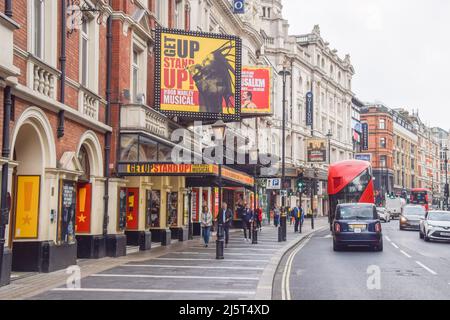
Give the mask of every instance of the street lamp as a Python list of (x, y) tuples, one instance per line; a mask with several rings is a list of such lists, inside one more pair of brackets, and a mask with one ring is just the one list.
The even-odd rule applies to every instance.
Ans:
[(445, 180), (446, 178), (444, 197), (445, 210), (447, 210), (448, 212), (449, 206), (449, 200), (448, 202), (449, 197), (449, 193), (448, 174), (448, 152), (449, 150), (447, 146), (445, 146), (443, 150), (444, 151), (445, 161)]
[[(224, 260), (224, 225), (223, 227), (224, 222), (220, 214), (221, 209), (219, 209), (218, 222), (217, 238), (216, 243), (216, 259), (220, 260)], [(221, 141), (223, 148), (223, 141), (225, 138), (225, 133), (226, 125), (221, 119), (211, 126), (216, 140)], [(218, 164), (219, 174), (218, 180), (219, 194), (219, 208), (221, 208), (222, 204), (222, 172), (223, 152)]]
[(330, 128), (326, 136), (328, 139), (328, 163), (330, 166), (331, 162), (331, 139), (333, 136), (331, 129)]
[(281, 190), (282, 194), (282, 204), (281, 223), (283, 238), (282, 236), (282, 240), (286, 242), (287, 226), (286, 198), (285, 182), (286, 156), (286, 94), (286, 88), (287, 78), (291, 75), (291, 71), (288, 70), (289, 61), (286, 55), (282, 70), (278, 73), (282, 78), (283, 86), (283, 90), (282, 113), (283, 111), (282, 120), (282, 180), (282, 186)]
[(257, 215), (257, 196), (258, 192), (257, 175), (258, 161), (259, 151), (257, 148), (253, 148), (255, 149), (250, 150), (249, 154), (251, 163), (254, 164), (254, 188), (253, 209), (254, 215), (252, 233), (252, 244), (258, 244), (257, 237), (257, 227), (256, 222), (255, 220), (259, 217), (255, 216)]

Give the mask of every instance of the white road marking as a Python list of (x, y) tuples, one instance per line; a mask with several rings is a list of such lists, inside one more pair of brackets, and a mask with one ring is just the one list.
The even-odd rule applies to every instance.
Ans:
[[(247, 248), (246, 251), (256, 251), (256, 252), (260, 251), (269, 252), (274, 252), (279, 250), (275, 249), (271, 249), (253, 248)], [(214, 251), (215, 253), (216, 249), (214, 248), (207, 248), (201, 247), (203, 248), (197, 247), (191, 247), (190, 249), (197, 250)], [(234, 250), (238, 250), (242, 251), (242, 248), (235, 248), (229, 247), (225, 249), (226, 252)]]
[(404, 255), (409, 258), (411, 258), (413, 257), (409, 255), (409, 254), (402, 250), (399, 251)]
[[(235, 256), (272, 256), (273, 254), (254, 253), (226, 253), (226, 255)], [(211, 255), (211, 253), (199, 252), (172, 252), (170, 254), (190, 255)]]
[(385, 236), (385, 238), (388, 242), (392, 242), (392, 240), (387, 236)]
[(322, 238), (326, 239), (332, 238), (332, 235), (328, 235)]
[(211, 291), (205, 290), (173, 290), (151, 289), (113, 289), (91, 288), (82, 288), (78, 289), (62, 288), (56, 288), (51, 291), (68, 292), (89, 292), (124, 293), (168, 293), (191, 294), (218, 294), (222, 295), (226, 294), (233, 295), (254, 295), (255, 291), (231, 291), (221, 290), (215, 291), (209, 290)]
[(431, 269), (429, 268), (425, 265), (418, 261), (416, 261), (417, 264), (426, 270), (430, 273), (434, 275), (437, 275), (437, 273)]
[(168, 279), (192, 279), (225, 280), (238, 280), (257, 281), (260, 279), (256, 277), (228, 277), (206, 276), (180, 276), (158, 275), (132, 275), (126, 274), (128, 275), (122, 274), (94, 274), (89, 277), (102, 277), (106, 278), (110, 277), (115, 278), (113, 277), (122, 278), (145, 278)]
[[(305, 237), (305, 240), (291, 253), (286, 262), (285, 268), (282, 277), (282, 285), (281, 289), (282, 295), (282, 300), (291, 300), (290, 285), (290, 279), (293, 260), (295, 256), (311, 239), (314, 236), (315, 232), (312, 232), (312, 233)], [(319, 228), (316, 232), (319, 232), (328, 228), (329, 227), (321, 227), (323, 228)]]
[(399, 248), (395, 243), (391, 242), (392, 246), (393, 246), (397, 249), (399, 249)]
[[(215, 269), (220, 270), (218, 269), (229, 270), (249, 270), (249, 267), (234, 267), (216, 266), (218, 267), (212, 266), (188, 266), (166, 265), (139, 265), (125, 264), (127, 265), (122, 265), (121, 267), (142, 268), (157, 268), (186, 269)], [(264, 268), (252, 267), (251, 266), (251, 270), (264, 270)]]
[[(274, 255), (273, 254), (267, 253), (236, 253), (226, 252), (228, 253), (224, 253), (228, 256), (254, 256), (258, 257), (262, 256), (266, 256), (270, 257)], [(184, 255), (182, 254), (189, 255), (187, 254), (198, 255), (202, 255), (204, 256), (211, 255), (211, 253), (205, 252), (172, 252), (169, 254), (179, 254)]]
[[(151, 260), (168, 261), (217, 261), (216, 259), (212, 258), (207, 259), (199, 258), (201, 259), (187, 258), (155, 258)], [(268, 259), (263, 259), (265, 260), (259, 259), (244, 259), (246, 260), (240, 259), (227, 259), (224, 261), (235, 262), (268, 262)]]

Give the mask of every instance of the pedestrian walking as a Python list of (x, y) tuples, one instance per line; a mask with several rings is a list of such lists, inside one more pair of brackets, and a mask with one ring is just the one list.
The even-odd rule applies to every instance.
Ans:
[(232, 211), (228, 207), (227, 203), (223, 201), (221, 209), (218, 216), (218, 224), (223, 226), (223, 230), (225, 237), (225, 247), (228, 247), (229, 239), (229, 231), (231, 226), (232, 218), (233, 220), (233, 215)]
[(204, 205), (202, 210), (201, 219), (201, 224), (203, 235), (204, 244), (206, 248), (209, 246), (210, 235), (211, 233), (211, 229), (213, 222), (213, 217), (211, 212), (208, 207), (208, 206)]
[(261, 232), (262, 230), (262, 210), (259, 206), (256, 210), (255, 215), (257, 226), (257, 230), (258, 228)]
[(280, 220), (281, 212), (279, 208), (280, 207), (275, 206), (274, 209), (274, 223), (275, 227), (278, 227), (280, 224)]
[(302, 221), (302, 217), (303, 215), (301, 206), (297, 203), (293, 210), (292, 211), (292, 215), (295, 220), (294, 232), (301, 232)]
[[(254, 215), (252, 210), (251, 210), (247, 204), (246, 203), (244, 210), (243, 209), (242, 219), (244, 235), (244, 241), (249, 242), (250, 242), (251, 236), (251, 227), (254, 219)], [(248, 232), (248, 238), (247, 235), (247, 230)]]

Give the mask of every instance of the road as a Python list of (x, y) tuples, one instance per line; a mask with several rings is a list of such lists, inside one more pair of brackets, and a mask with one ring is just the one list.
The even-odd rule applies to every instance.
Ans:
[(372, 299), (395, 300), (400, 299), (425, 300), (429, 299), (446, 300), (450, 299), (450, 243), (427, 243), (419, 239), (418, 231), (399, 231), (399, 221), (395, 220), (383, 225), (384, 243), (384, 252), (371, 252), (367, 250), (354, 249), (341, 252), (333, 252), (331, 234), (328, 229), (315, 234), (285, 256), (277, 272), (273, 294), (275, 299), (309, 300)]
[[(81, 286), (75, 289), (63, 285), (32, 296), (33, 300), (106, 300), (110, 299), (165, 300), (175, 299), (180, 300), (251, 300), (255, 299), (260, 281), (265, 277), (264, 270), (273, 263), (273, 258), (280, 252), (284, 252), (298, 241), (311, 230), (310, 225), (306, 225), (302, 235), (295, 233), (292, 226), (288, 227), (287, 242), (278, 242), (278, 229), (272, 226), (265, 226), (258, 236), (258, 244), (254, 245), (243, 240), (243, 235), (241, 229), (231, 233), (229, 246), (225, 251), (225, 260), (215, 260), (215, 248), (213, 239), (210, 248), (204, 248), (198, 240), (181, 249), (173, 250), (167, 248), (167, 253), (149, 260), (133, 259), (119, 266), (97, 273), (85, 276), (81, 270)], [(327, 224), (327, 220), (323, 219), (316, 222), (318, 228)], [(269, 283), (274, 279), (272, 274)]]

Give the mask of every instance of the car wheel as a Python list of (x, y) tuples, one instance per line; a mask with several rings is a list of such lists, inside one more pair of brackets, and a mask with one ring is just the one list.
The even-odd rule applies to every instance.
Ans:
[(424, 239), (424, 234), (420, 231), (419, 230), (419, 235), (420, 239)]
[(424, 238), (425, 242), (430, 242), (430, 238), (429, 237), (424, 235)]

